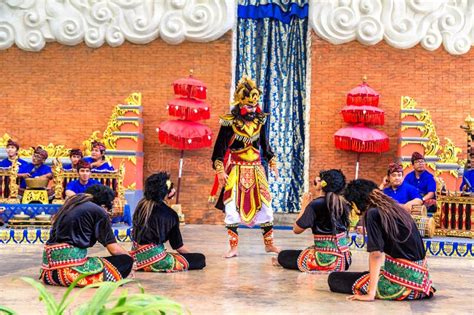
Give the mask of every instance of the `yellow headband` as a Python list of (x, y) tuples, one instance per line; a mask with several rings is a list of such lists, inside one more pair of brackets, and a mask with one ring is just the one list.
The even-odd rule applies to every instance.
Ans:
[(166, 187), (167, 185), (168, 191), (171, 187), (171, 183), (172, 184), (171, 180), (167, 180), (166, 183)]
[(321, 180), (321, 187), (323, 187), (323, 188), (327, 186), (327, 182), (325, 180)]

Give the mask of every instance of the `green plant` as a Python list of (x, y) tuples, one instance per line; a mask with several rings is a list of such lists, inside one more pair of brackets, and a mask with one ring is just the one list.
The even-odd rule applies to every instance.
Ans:
[[(68, 288), (59, 302), (48, 292), (43, 284), (31, 278), (24, 277), (20, 278), (32, 286), (39, 292), (39, 299), (45, 304), (48, 315), (63, 315), (66, 311), (70, 304), (78, 299), (81, 293), (92, 288), (98, 289), (89, 301), (84, 301), (80, 307), (73, 313), (77, 315), (83, 315), (142, 314), (182, 314), (189, 313), (178, 303), (163, 297), (146, 294), (143, 288), (138, 284), (140, 292), (136, 294), (129, 294), (128, 290), (124, 290), (117, 298), (112, 295), (119, 287), (134, 280), (127, 279), (116, 282), (105, 282), (89, 285), (83, 288), (71, 296), (72, 291), (80, 280), (87, 276), (86, 274), (77, 278)], [(8, 308), (0, 306), (0, 313), (12, 315), (16, 314), (16, 312)]]

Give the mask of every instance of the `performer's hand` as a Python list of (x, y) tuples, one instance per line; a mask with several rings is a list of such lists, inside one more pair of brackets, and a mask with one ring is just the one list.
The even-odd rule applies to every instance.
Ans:
[(387, 175), (385, 176), (384, 177), (381, 184), (379, 185), (379, 189), (382, 190), (388, 186), (389, 184), (389, 179)]
[(350, 296), (346, 298), (347, 300), (354, 301), (365, 301), (370, 302), (375, 300), (375, 296), (369, 295), (360, 295), (356, 294), (351, 296)]
[(278, 179), (279, 178), (279, 174), (278, 169), (276, 165), (275, 165), (271, 167), (270, 168), (270, 169), (273, 173), (275, 177), (275, 179)]
[(226, 182), (227, 182), (228, 176), (225, 172), (219, 172), (218, 174), (218, 178), (220, 185), (225, 186)]

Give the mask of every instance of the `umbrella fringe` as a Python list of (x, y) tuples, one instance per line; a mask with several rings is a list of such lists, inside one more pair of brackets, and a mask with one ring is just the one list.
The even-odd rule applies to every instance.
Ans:
[(384, 113), (382, 112), (375, 112), (367, 111), (366, 109), (366, 112), (360, 111), (346, 110), (341, 112), (343, 117), (344, 121), (348, 123), (364, 123), (376, 125), (383, 125), (384, 123)]
[[(167, 144), (175, 148), (182, 150), (188, 150), (199, 149), (204, 147), (208, 147), (212, 145), (212, 139), (209, 139), (208, 134), (204, 137), (192, 138), (186, 138), (173, 135), (167, 133), (161, 130), (159, 132), (159, 141), (162, 143)], [(188, 141), (191, 140), (191, 142)]]
[(210, 118), (210, 112), (209, 110), (205, 110), (202, 108), (193, 108), (185, 106), (173, 105), (168, 108), (169, 115), (177, 117), (184, 120), (198, 121), (199, 120), (205, 120)]
[(385, 152), (389, 150), (389, 139), (375, 140), (364, 141), (347, 137), (335, 136), (335, 146), (340, 149), (345, 150), (353, 151), (361, 153), (378, 153)]
[(347, 97), (346, 101), (347, 105), (362, 106), (366, 105), (369, 106), (373, 106), (378, 107), (379, 101), (379, 96), (377, 95), (363, 94), (355, 94), (357, 95), (348, 94)]

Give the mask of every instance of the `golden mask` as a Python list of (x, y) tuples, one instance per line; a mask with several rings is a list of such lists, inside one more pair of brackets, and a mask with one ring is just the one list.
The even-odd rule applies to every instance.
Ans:
[(261, 92), (258, 88), (255, 82), (248, 76), (244, 75), (239, 81), (234, 94), (234, 100), (232, 105), (238, 105), (241, 107), (249, 105), (250, 106), (257, 106), (260, 98)]

